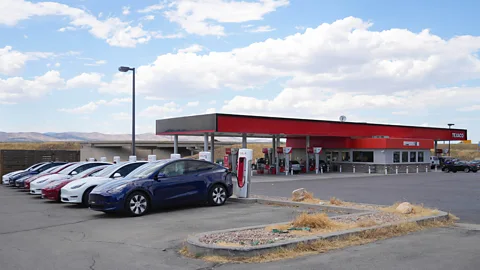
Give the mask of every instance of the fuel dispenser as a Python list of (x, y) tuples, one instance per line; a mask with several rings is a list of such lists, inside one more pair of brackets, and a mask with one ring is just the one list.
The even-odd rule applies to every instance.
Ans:
[(320, 155), (322, 148), (323, 147), (314, 147), (313, 149), (315, 156), (315, 170), (317, 175), (321, 169), (320, 168), (320, 164), (319, 164), (320, 159)]
[(316, 165), (315, 167), (316, 162), (315, 159), (314, 148), (312, 147), (308, 147), (307, 150), (307, 156), (308, 168), (306, 168), (307, 172), (309, 171), (311, 172), (315, 171)]
[[(224, 159), (226, 165), (224, 166), (227, 167), (233, 172), (235, 172), (237, 168), (238, 157), (238, 153), (239, 149), (237, 148), (226, 148)], [(227, 159), (228, 157), (228, 161)]]
[(262, 151), (264, 154), (264, 159), (265, 163), (264, 164), (264, 168), (261, 168), (267, 171), (267, 173), (272, 173), (273, 175), (273, 167), (272, 167), (274, 163), (273, 156), (273, 148), (263, 148)]
[(277, 150), (277, 162), (276, 162), (278, 169), (277, 173), (278, 172), (282, 173), (285, 172), (285, 158), (284, 151), (283, 147), (277, 147), (276, 152)]
[(199, 160), (202, 160), (211, 161), (211, 152), (206, 152), (207, 151), (203, 152), (200, 152), (199, 155)]
[[(285, 159), (285, 164), (284, 166), (286, 175), (288, 175), (290, 170), (290, 155), (292, 151), (292, 147), (284, 147), (283, 150), (284, 155)], [(293, 172), (292, 173), (293, 175)]]
[(253, 151), (252, 149), (239, 149), (238, 154), (237, 180), (237, 184), (234, 187), (234, 194), (239, 198), (248, 198), (250, 194), (251, 173), (252, 169)]

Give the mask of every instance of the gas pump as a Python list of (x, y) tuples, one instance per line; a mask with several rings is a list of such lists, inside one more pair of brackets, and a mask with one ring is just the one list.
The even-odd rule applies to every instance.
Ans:
[(252, 169), (253, 151), (252, 149), (239, 149), (238, 156), (237, 179), (237, 183), (234, 187), (234, 194), (239, 198), (248, 198), (250, 194), (251, 172)]
[(311, 172), (315, 171), (315, 159), (314, 148), (312, 147), (308, 147), (307, 150), (307, 160), (308, 168), (306, 168), (306, 171), (309, 172), (309, 171)]
[(264, 169), (269, 173), (271, 172), (271, 168), (274, 163), (273, 158), (273, 148), (263, 148), (262, 151), (264, 154), (264, 162), (265, 160)]
[(319, 162), (320, 160), (320, 155), (322, 148), (323, 147), (314, 147), (313, 149), (315, 157), (315, 170), (317, 175), (321, 169), (320, 168)]
[(292, 149), (292, 147), (284, 147), (283, 150), (284, 155), (285, 159), (285, 164), (284, 166), (286, 175), (290, 174), (289, 173), (290, 167), (290, 156)]
[(199, 160), (202, 160), (211, 161), (211, 152), (200, 152), (199, 155)]
[(277, 165), (279, 169), (278, 172), (282, 173), (285, 172), (285, 156), (283, 147), (277, 147)]

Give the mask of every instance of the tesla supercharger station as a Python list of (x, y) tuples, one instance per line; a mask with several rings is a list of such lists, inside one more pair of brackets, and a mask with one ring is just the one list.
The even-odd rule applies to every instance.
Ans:
[(151, 162), (156, 161), (156, 155), (148, 155), (148, 162)]
[(172, 159), (180, 159), (181, 157), (181, 155), (179, 154), (171, 154), (170, 157)]
[(137, 161), (137, 157), (135, 156), (129, 156), (129, 162), (136, 162)]
[(88, 162), (94, 162), (95, 160), (95, 158), (90, 158), (89, 157)]
[(105, 157), (101, 157), (100, 160), (102, 162), (107, 162), (107, 158)]
[(121, 160), (120, 156), (114, 156), (113, 159), (114, 164), (115, 163), (119, 163)]
[(323, 147), (314, 147), (313, 150), (314, 150), (315, 158), (315, 168), (316, 174), (318, 174), (320, 169), (319, 167), (320, 155), (322, 148)]
[(253, 151), (252, 149), (239, 149), (238, 154), (237, 180), (237, 183), (234, 187), (234, 194), (239, 198), (248, 198), (250, 194), (251, 173), (252, 169)]
[[(290, 155), (292, 151), (292, 147), (284, 147), (283, 150), (283, 152), (285, 156), (285, 174), (288, 175), (290, 170)], [(293, 172), (292, 173), (293, 175)]]
[(199, 155), (199, 160), (202, 160), (211, 161), (211, 152), (206, 152), (207, 151), (203, 152), (200, 152)]
[[(239, 149), (237, 148), (226, 148), (226, 155), (228, 155), (228, 160), (231, 165), (231, 168), (230, 168), (232, 172), (235, 172), (237, 168), (238, 156)], [(228, 167), (227, 165), (226, 167)]]

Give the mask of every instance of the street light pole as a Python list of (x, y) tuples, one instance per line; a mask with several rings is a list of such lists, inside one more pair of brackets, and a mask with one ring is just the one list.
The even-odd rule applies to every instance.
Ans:
[(134, 157), (136, 152), (135, 150), (136, 146), (135, 145), (135, 68), (134, 68), (122, 66), (117, 69), (121, 72), (124, 72), (133, 71), (132, 91), (132, 154)]
[[(451, 149), (451, 139), (449, 139), (449, 146), (448, 151), (450, 157), (451, 155), (451, 151), (450, 153)], [(446, 124), (449, 126), (449, 130), (451, 130), (451, 126), (455, 126), (454, 125), (453, 123), (448, 123), (450, 124)], [(450, 131), (450, 135), (451, 137), (451, 133)]]

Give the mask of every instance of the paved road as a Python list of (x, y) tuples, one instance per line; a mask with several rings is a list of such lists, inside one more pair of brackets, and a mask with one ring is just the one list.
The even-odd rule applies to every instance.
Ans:
[(242, 264), (211, 264), (199, 260), (182, 258), (177, 252), (188, 235), (193, 233), (291, 220), (298, 213), (296, 208), (284, 208), (271, 206), (230, 203), (222, 207), (192, 207), (156, 212), (140, 218), (124, 218), (107, 216), (90, 210), (68, 205), (48, 202), (6, 187), (0, 187), (0, 270), (64, 270), (113, 269), (117, 270), (154, 269), (274, 269), (478, 269), (480, 249), (480, 226), (473, 225), (470, 229), (438, 229), (343, 250), (330, 252), (326, 254), (256, 265)]
[(290, 197), (293, 190), (297, 188), (305, 188), (319, 198), (328, 199), (333, 196), (343, 200), (379, 204), (391, 204), (397, 201), (409, 201), (415, 203), (423, 203), (427, 206), (438, 208), (444, 211), (449, 211), (461, 218), (461, 222), (474, 223), (480, 223), (480, 173), (439, 173), (397, 175), (369, 177), (342, 178), (311, 180), (300, 180), (285, 182), (274, 182), (252, 183), (251, 194)]

